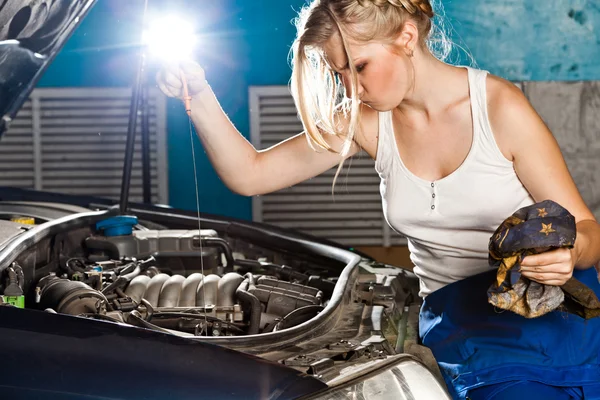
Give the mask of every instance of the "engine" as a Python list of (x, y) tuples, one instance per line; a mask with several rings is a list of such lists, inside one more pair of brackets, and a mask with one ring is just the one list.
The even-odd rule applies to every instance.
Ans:
[[(322, 311), (333, 291), (335, 280), (296, 268), (274, 263), (262, 258), (250, 258), (232, 248), (229, 242), (210, 230), (140, 230), (129, 232), (109, 232), (101, 228), (82, 239), (79, 251), (72, 254), (60, 254), (54, 268), (33, 280), (29, 288), (22, 288), (22, 292), (29, 292), (27, 307), (55, 313), (67, 314), (117, 322), (185, 336), (216, 336), (253, 335), (286, 329), (307, 321)], [(18, 298), (19, 288), (23, 286), (22, 269), (16, 262), (8, 271), (4, 290), (11, 288)]]

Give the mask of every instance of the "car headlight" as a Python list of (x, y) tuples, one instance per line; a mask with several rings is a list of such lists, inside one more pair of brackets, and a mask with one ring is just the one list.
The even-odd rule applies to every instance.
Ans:
[(368, 367), (357, 370), (345, 377), (328, 383), (330, 387), (324, 391), (313, 395), (308, 399), (319, 400), (420, 400), (434, 399), (438, 400), (451, 399), (446, 390), (434, 375), (421, 363), (411, 356), (403, 354), (389, 359), (374, 368)]

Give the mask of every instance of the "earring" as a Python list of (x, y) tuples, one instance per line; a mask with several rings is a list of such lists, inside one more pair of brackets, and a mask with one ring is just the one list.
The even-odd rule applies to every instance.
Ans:
[(414, 55), (414, 50), (410, 49), (408, 50), (408, 54), (407, 54), (409, 58), (412, 58)]

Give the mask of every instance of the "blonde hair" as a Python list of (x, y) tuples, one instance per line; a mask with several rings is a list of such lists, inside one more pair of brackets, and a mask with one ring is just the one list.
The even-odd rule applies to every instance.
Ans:
[[(358, 81), (356, 67), (349, 61), (349, 67), (351, 74), (351, 98), (341, 101), (344, 87), (328, 64), (322, 49), (333, 35), (339, 34), (348, 60), (352, 60), (349, 50), (348, 38), (363, 42), (374, 40), (393, 40), (402, 30), (406, 21), (410, 19), (415, 22), (418, 28), (421, 46), (427, 46), (438, 58), (443, 59), (449, 54), (451, 49), (450, 42), (441, 30), (432, 30), (434, 13), (430, 0), (315, 0), (309, 5), (304, 7), (296, 20), (297, 35), (292, 48), (292, 68), (291, 91), (310, 146), (334, 152), (325, 139), (324, 134), (345, 135), (346, 139), (340, 153), (343, 158), (350, 151), (355, 133), (360, 125), (359, 114), (360, 103), (357, 94)], [(350, 118), (346, 133), (342, 131), (336, 117), (337, 111)], [(337, 178), (343, 164), (342, 160), (336, 174)]]

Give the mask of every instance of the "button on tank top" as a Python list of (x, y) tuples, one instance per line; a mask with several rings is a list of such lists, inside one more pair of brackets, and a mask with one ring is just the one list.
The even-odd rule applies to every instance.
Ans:
[(391, 111), (379, 113), (379, 138), (375, 166), (380, 178), (380, 189), (385, 219), (391, 228), (407, 238), (415, 273), (420, 279), (420, 296), (425, 297), (430, 293), (451, 283), (488, 270), (488, 245), (491, 235), (506, 218), (520, 208), (534, 204), (534, 200), (518, 178), (511, 162), (504, 157), (496, 143), (488, 118), (486, 95), (486, 71), (465, 67), (468, 72), (469, 93), (473, 120), (473, 135), (471, 148), (463, 163), (451, 174), (436, 181), (427, 181), (411, 173), (404, 164), (399, 154), (393, 128)]

